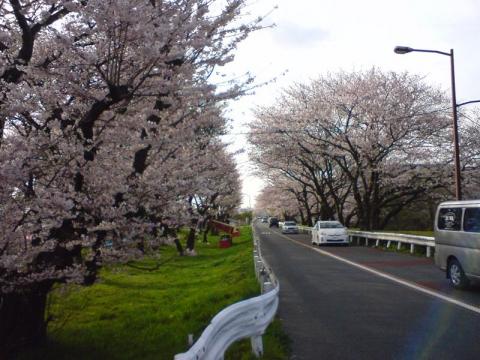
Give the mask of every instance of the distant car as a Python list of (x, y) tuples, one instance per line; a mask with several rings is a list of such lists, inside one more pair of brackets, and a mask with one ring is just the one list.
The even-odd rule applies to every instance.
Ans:
[(313, 245), (332, 244), (343, 244), (348, 245), (349, 241), (347, 232), (347, 228), (343, 226), (340, 222), (336, 221), (318, 221), (312, 229), (312, 239), (311, 241)]
[(279, 227), (279, 222), (277, 218), (273, 217), (272, 216), (269, 220), (269, 227)]
[(263, 223), (267, 223), (268, 221), (269, 220), (265, 217), (263, 218), (262, 218), (261, 222)]
[(282, 227), (282, 233), (287, 233), (298, 234), (298, 227), (295, 221), (284, 221)]

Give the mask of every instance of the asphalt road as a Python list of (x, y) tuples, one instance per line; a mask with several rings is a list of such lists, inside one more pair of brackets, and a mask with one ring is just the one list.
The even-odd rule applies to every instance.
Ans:
[(280, 282), (280, 300), (279, 315), (292, 341), (293, 359), (480, 359), (480, 286), (476, 285), (468, 292), (451, 289), (443, 273), (434, 266), (432, 260), (409, 255), (356, 246), (342, 247), (311, 247), (309, 235), (284, 235), (262, 224), (256, 224), (256, 230), (261, 242), (262, 253), (273, 269)]

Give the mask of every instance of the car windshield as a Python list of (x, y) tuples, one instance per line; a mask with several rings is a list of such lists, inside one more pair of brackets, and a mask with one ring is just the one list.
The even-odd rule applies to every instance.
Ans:
[(296, 224), (295, 222), (291, 221), (288, 221), (284, 222), (284, 225), (291, 226), (295, 226)]
[(320, 222), (320, 228), (326, 229), (333, 228), (344, 228), (344, 227), (341, 223), (337, 222)]

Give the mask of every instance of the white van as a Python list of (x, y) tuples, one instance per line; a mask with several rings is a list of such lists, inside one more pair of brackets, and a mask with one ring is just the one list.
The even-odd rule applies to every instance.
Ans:
[(435, 262), (437, 266), (446, 271), (446, 275), (453, 287), (461, 289), (468, 287), (470, 280), (475, 278), (480, 279), (480, 200), (471, 200), (467, 201), (454, 201), (444, 202), (439, 205), (437, 211), (434, 229), (435, 243)]
[(335, 243), (338, 244), (349, 244), (349, 238), (347, 233), (347, 229), (338, 221), (317, 221), (311, 232), (312, 234), (312, 239), (311, 241), (312, 245), (331, 244)]

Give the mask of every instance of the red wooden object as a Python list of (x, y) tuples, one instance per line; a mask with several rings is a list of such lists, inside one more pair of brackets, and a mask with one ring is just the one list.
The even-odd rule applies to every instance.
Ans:
[(211, 220), (210, 222), (212, 226), (213, 226), (217, 229), (231, 235), (232, 237), (236, 237), (240, 236), (240, 232), (236, 227), (229, 224), (226, 224), (215, 220)]
[(222, 248), (227, 248), (232, 246), (232, 240), (231, 235), (223, 235), (220, 240), (219, 243), (219, 247)]

